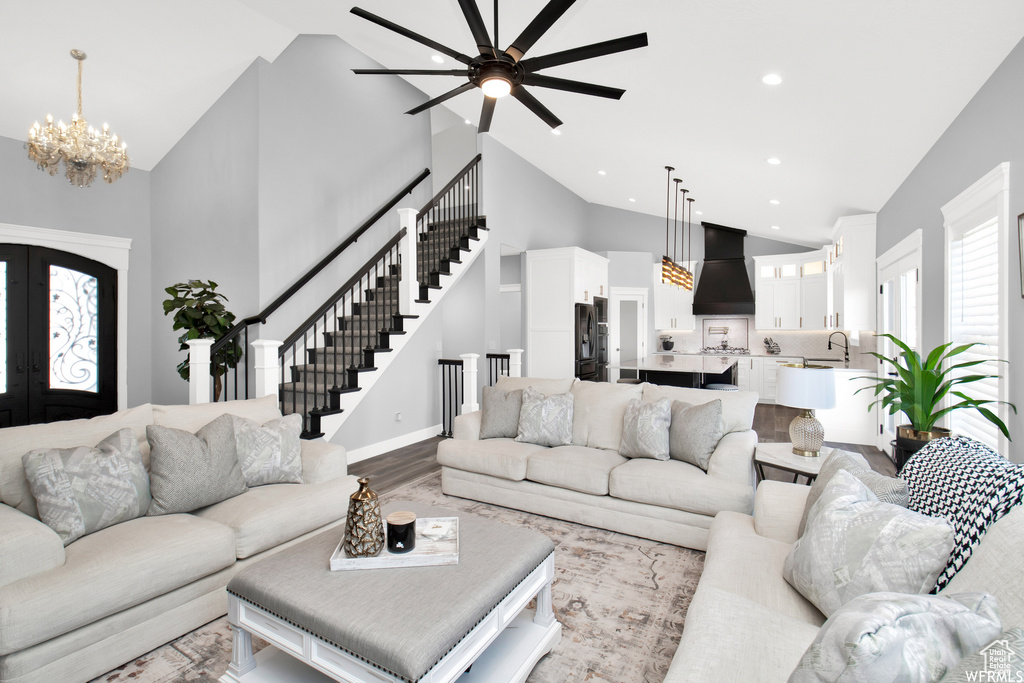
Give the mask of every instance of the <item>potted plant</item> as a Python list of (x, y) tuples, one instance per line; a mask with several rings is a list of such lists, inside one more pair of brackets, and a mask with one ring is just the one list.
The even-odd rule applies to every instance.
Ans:
[[(179, 350), (189, 351), (187, 341), (200, 338), (220, 339), (231, 329), (236, 316), (225, 308), (227, 297), (215, 291), (218, 285), (212, 281), (190, 280), (164, 288), (172, 298), (163, 301), (164, 315), (173, 314), (173, 330), (185, 330), (179, 338)], [(221, 377), (231, 368), (235, 368), (244, 351), (238, 341), (232, 341), (215, 353), (211, 359), (210, 372), (214, 379), (214, 401), (219, 400), (222, 387)], [(185, 381), (189, 381), (189, 355), (177, 367), (178, 373)]]
[[(893, 372), (884, 378), (859, 377), (875, 381), (873, 386), (860, 388), (857, 392), (873, 389), (876, 397), (881, 397), (881, 407), (893, 415), (902, 412), (910, 422), (897, 428), (897, 449), (904, 457), (897, 456), (897, 470), (901, 469), (907, 458), (933, 439), (950, 436), (950, 430), (935, 426), (937, 422), (954, 410), (975, 409), (1010, 439), (1007, 426), (986, 404), (1006, 403), (1016, 414), (1016, 407), (1011, 403), (987, 399), (976, 399), (962, 392), (964, 385), (998, 376), (986, 374), (954, 374), (958, 371), (982, 364), (984, 360), (952, 362), (953, 358), (965, 352), (976, 344), (972, 343), (954, 346), (950, 342), (936, 347), (925, 358), (890, 333), (877, 336), (887, 338), (900, 349), (900, 354), (891, 358), (875, 352), (869, 353), (892, 367)], [(946, 406), (941, 406), (948, 395), (956, 398)]]

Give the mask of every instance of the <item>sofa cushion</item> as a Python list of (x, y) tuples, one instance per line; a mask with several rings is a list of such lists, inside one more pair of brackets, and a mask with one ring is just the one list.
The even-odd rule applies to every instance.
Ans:
[(573, 397), (572, 393), (545, 395), (529, 387), (524, 390), (516, 441), (544, 446), (557, 446), (572, 443)]
[(65, 546), (81, 537), (112, 525), (145, 515), (150, 505), (150, 490), (149, 477), (143, 465), (138, 442), (132, 430), (126, 426), (95, 445), (61, 449), (55, 448), (33, 450), (23, 456), (25, 471), (42, 521), (57, 532)]
[(568, 393), (576, 381), (575, 378), (555, 379), (500, 376), (495, 384), (496, 388), (505, 391), (511, 391), (520, 390), (531, 387), (545, 395)]
[(626, 458), (612, 451), (575, 446), (570, 445), (533, 452), (528, 459), (526, 478), (535, 482), (596, 495), (607, 495), (609, 490), (609, 473), (616, 467), (626, 462)]
[(273, 484), (252, 488), (238, 496), (196, 511), (195, 516), (223, 524), (234, 531), (235, 553), (238, 559), (247, 558), (346, 516), (350, 495), (359, 488), (355, 477), (347, 476), (314, 485)]
[(40, 521), (6, 505), (0, 504), (0, 587), (10, 584), (32, 575), (63, 565), (65, 561), (64, 545), (59, 536), (50, 528)]
[(261, 424), (253, 420), (237, 416), (231, 416), (235, 440), (236, 454), (247, 486), (251, 487), (279, 483), (302, 483), (301, 438), (302, 416), (296, 413)]
[(496, 387), (484, 386), (482, 393), (480, 430), (479, 439), (500, 438), (515, 438), (518, 433), (519, 418), (522, 404), (522, 390), (504, 391)]
[(754, 413), (758, 398), (757, 392), (749, 391), (724, 392), (692, 388), (663, 386), (646, 383), (641, 385), (643, 390), (642, 400), (653, 401), (666, 397), (673, 401), (677, 400), (695, 405), (703, 404), (716, 399), (722, 401), (722, 421), (723, 433), (727, 433), (752, 429)]
[(150, 403), (142, 406), (95, 418), (4, 428), (0, 440), (0, 501), (38, 519), (37, 509), (24, 474), (22, 456), (29, 451), (38, 448), (65, 448), (97, 443), (115, 431), (125, 427), (132, 429), (138, 440), (144, 464), (148, 467), (149, 459), (149, 446), (146, 440), (146, 426), (153, 423), (153, 411)]
[(158, 517), (143, 517), (110, 527), (84, 537), (65, 548), (66, 562), (61, 566), (0, 588), (0, 656), (26, 648), (173, 590), (231, 565), (235, 560), (234, 535), (229, 527), (190, 515), (169, 515)]
[(886, 476), (873, 471), (862, 456), (837, 449), (832, 449), (822, 462), (817, 477), (811, 485), (797, 532), (799, 537), (803, 535), (810, 510), (822, 494), (828, 484), (839, 470), (844, 470), (852, 474), (868, 487), (881, 501), (906, 507), (908, 499), (906, 484), (899, 479)]
[(623, 420), (622, 439), (618, 451), (622, 456), (630, 458), (648, 458), (665, 461), (669, 459), (669, 428), (671, 420), (671, 404), (666, 398), (652, 403), (642, 402), (638, 399), (632, 399), (627, 406)]
[(671, 426), (669, 432), (671, 457), (697, 466), (704, 471), (708, 470), (710, 459), (723, 435), (722, 426), (722, 404), (720, 398), (703, 404), (695, 405), (680, 401), (673, 401), (671, 405)]
[(282, 416), (276, 393), (262, 398), (189, 405), (152, 405), (152, 423), (193, 433), (223, 414), (235, 415), (253, 420), (261, 424)]
[(712, 516), (723, 510), (731, 510), (748, 514), (752, 511), (754, 491), (752, 486), (737, 483), (710, 476), (695, 466), (678, 460), (660, 461), (645, 459), (633, 459), (613, 469), (609, 477), (609, 492), (612, 497)]
[(632, 399), (641, 399), (642, 389), (641, 385), (618, 384), (603, 382), (577, 381), (572, 388), (574, 399), (572, 441), (574, 445), (618, 451), (622, 438), (623, 422), (627, 406)]
[(534, 444), (522, 443), (509, 439), (490, 439), (483, 443), (479, 441), (465, 441), (454, 439), (448, 439), (438, 443), (437, 460), (440, 465), (519, 482), (526, 478), (529, 456), (548, 449)]

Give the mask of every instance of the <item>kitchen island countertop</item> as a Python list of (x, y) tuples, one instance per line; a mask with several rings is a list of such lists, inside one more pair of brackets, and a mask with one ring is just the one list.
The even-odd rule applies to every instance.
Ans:
[(631, 360), (625, 360), (611, 367), (623, 370), (711, 374), (721, 374), (726, 372), (736, 364), (738, 356), (715, 356), (666, 353), (653, 355)]

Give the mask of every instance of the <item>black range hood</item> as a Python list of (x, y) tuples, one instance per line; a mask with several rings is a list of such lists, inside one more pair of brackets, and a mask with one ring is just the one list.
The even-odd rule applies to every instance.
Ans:
[(702, 222), (705, 233), (705, 249), (704, 260), (694, 294), (693, 311), (694, 315), (752, 315), (755, 311), (754, 296), (748, 276), (743, 247), (746, 231), (710, 223)]

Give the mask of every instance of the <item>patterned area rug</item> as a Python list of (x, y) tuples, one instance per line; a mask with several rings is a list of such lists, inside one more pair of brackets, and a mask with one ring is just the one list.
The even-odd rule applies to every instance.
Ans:
[[(490, 518), (514, 526), (525, 526), (546, 535), (555, 542), (555, 576), (553, 602), (557, 618), (563, 626), (562, 638), (556, 649), (540, 661), (527, 681), (534, 683), (601, 681), (617, 683), (661, 683), (678, 645), (685, 615), (703, 568), (704, 553), (441, 494), (439, 472), (411, 483), (381, 497), (383, 503), (402, 500), (415, 501)], [(231, 634), (223, 617), (116, 670), (96, 679), (94, 683), (133, 682), (214, 681), (225, 671), (231, 654)]]

